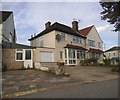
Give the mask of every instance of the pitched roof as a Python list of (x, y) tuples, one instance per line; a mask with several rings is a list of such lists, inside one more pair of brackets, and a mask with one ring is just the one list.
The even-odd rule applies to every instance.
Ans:
[(74, 30), (70, 27), (59, 23), (57, 22), (56, 22), (53, 24), (48, 28), (44, 30), (40, 33), (34, 37), (30, 39), (27, 39), (30, 41), (38, 37), (48, 33), (49, 32), (53, 31), (54, 30), (55, 30), (67, 33), (72, 35), (76, 35), (77, 36), (86, 38), (86, 37), (79, 34), (78, 33), (78, 32)]
[(94, 25), (92, 25), (92, 26), (79, 30), (80, 34), (86, 37)]
[(99, 49), (90, 48), (88, 51), (100, 52), (104, 53), (103, 52), (103, 51)]
[(11, 11), (0, 11), (0, 16), (1, 16), (0, 20), (0, 24), (7, 20), (7, 18), (12, 14), (10, 13), (14, 13)]
[(113, 47), (105, 51), (106, 52), (118, 50), (120, 50), (120, 46), (116, 46), (114, 47)]
[(86, 49), (81, 46), (74, 45), (70, 44), (68, 44), (63, 48), (70, 48), (83, 50), (88, 50)]

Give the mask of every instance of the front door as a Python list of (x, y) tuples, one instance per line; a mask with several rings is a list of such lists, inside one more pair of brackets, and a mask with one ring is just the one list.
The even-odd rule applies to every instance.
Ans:
[(32, 59), (32, 50), (30, 49), (25, 49), (24, 52), (24, 67), (27, 68), (33, 68)]

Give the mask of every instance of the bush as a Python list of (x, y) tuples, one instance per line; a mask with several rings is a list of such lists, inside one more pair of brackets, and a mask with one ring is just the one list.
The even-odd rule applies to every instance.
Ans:
[(120, 70), (119, 66), (112, 66), (112, 71), (116, 72), (120, 72)]
[(105, 65), (111, 65), (111, 60), (109, 59), (104, 59), (103, 61)]
[(85, 66), (92, 65), (96, 65), (98, 63), (98, 59), (94, 58), (90, 58), (92, 59), (88, 59), (82, 60), (80, 61), (80, 65)]

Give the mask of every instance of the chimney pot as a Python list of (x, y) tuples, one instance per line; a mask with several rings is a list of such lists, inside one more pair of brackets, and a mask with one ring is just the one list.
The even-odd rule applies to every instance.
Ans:
[(77, 31), (78, 31), (78, 22), (77, 21), (73, 21), (72, 24), (72, 28)]
[(47, 21), (49, 22), (45, 23), (45, 25), (46, 29), (50, 27), (51, 26), (51, 22)]

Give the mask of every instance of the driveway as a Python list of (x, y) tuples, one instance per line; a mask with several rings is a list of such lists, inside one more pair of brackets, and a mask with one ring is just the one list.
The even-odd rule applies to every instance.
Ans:
[[(4, 97), (11, 97), (16, 96), (25, 95), (25, 93), (24, 92), (27, 91), (26, 94), (27, 94), (29, 94), (39, 90), (47, 90), (49, 88), (54, 87), (52, 88), (67, 86), (71, 86), (70, 84), (82, 83), (87, 82), (100, 81), (113, 79), (118, 78), (118, 75), (116, 73), (112, 73), (110, 68), (98, 67), (83, 67), (77, 66), (75, 67), (63, 67), (63, 68), (66, 72), (70, 74), (70, 76), (69, 77), (61, 76), (56, 76), (53, 74), (46, 72), (44, 72), (36, 70), (23, 70), (11, 71), (3, 72), (2, 75), (2, 93)], [(36, 91), (31, 91), (34, 90)]]
[(89, 66), (76, 66), (74, 67), (62, 67), (65, 71), (69, 73), (71, 78), (74, 78), (79, 80), (80, 79), (86, 81), (101, 81), (113, 79), (118, 78), (118, 74), (114, 72), (111, 71), (111, 68), (107, 67), (99, 67), (95, 66), (97, 67), (93, 66), (95, 67)]

